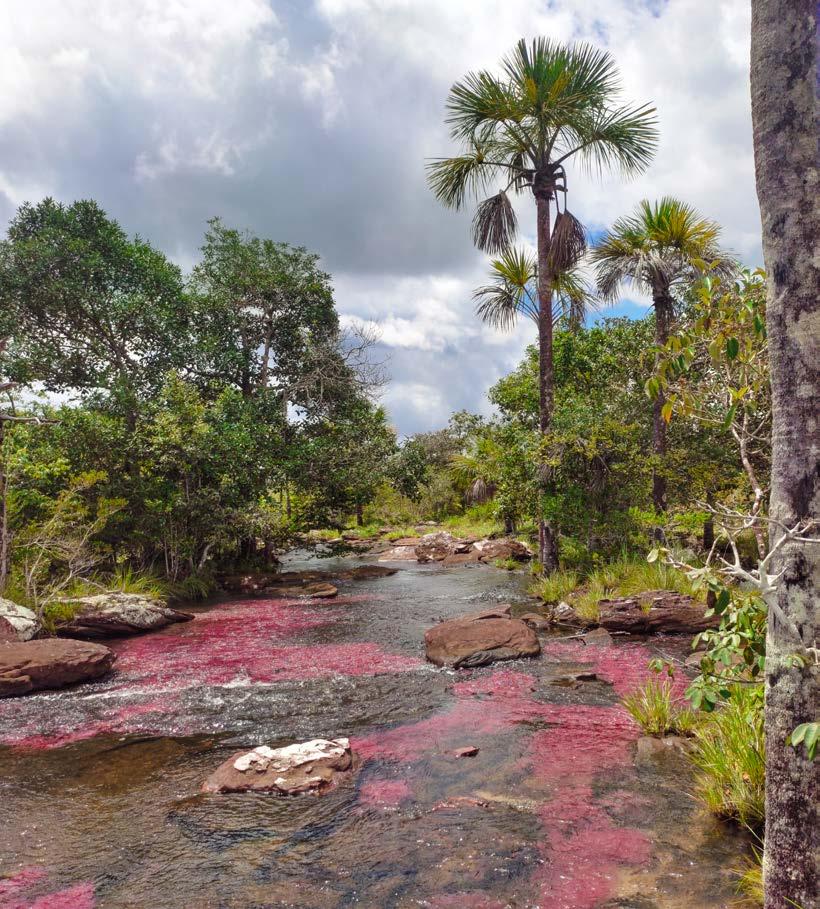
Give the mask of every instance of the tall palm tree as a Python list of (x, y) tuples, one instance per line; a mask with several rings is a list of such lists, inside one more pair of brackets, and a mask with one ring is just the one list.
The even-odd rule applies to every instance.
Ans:
[[(651, 106), (630, 107), (619, 104), (619, 78), (612, 56), (587, 44), (566, 46), (540, 37), (529, 43), (522, 39), (503, 61), (500, 74), (484, 71), (470, 73), (452, 87), (447, 103), (447, 118), (452, 138), (460, 144), (459, 154), (429, 163), (429, 183), (439, 201), (459, 210), (471, 196), (481, 199), (494, 181), (500, 181), (499, 190), (479, 203), (472, 226), (476, 246), (495, 255), (511, 245), (518, 223), (508, 193), (531, 193), (535, 201), (537, 249), (537, 310), (539, 353), (539, 423), (542, 434), (549, 431), (553, 407), (553, 286), (557, 275), (579, 261), (585, 247), (584, 229), (566, 207), (568, 188), (567, 164), (572, 158), (596, 171), (614, 167), (631, 176), (641, 172), (649, 165), (657, 143), (656, 116)], [(539, 521), (539, 556), (546, 572), (557, 568), (557, 537), (543, 517)], [(543, 483), (548, 473), (544, 464), (539, 466)]]
[[(592, 251), (591, 258), (596, 267), (598, 292), (604, 299), (615, 300), (626, 282), (651, 295), (655, 312), (655, 341), (660, 348), (668, 341), (675, 310), (675, 292), (692, 284), (698, 273), (698, 264), (706, 262), (720, 275), (732, 275), (736, 266), (731, 257), (721, 250), (718, 244), (720, 229), (716, 223), (700, 216), (694, 208), (672, 197), (665, 197), (657, 202), (641, 201), (633, 214), (617, 220)], [(661, 391), (654, 399), (653, 414), (653, 505), (658, 514), (666, 509), (666, 478), (661, 465), (666, 451), (666, 421), (663, 415), (664, 397)]]
[[(490, 283), (477, 288), (473, 296), (476, 303), (476, 312), (482, 321), (500, 330), (510, 330), (520, 315), (525, 315), (538, 325), (539, 319), (537, 260), (535, 256), (522, 249), (509, 247), (490, 263)], [(553, 325), (576, 332), (582, 327), (589, 312), (598, 308), (598, 301), (577, 265), (553, 275), (551, 286), (553, 297)]]

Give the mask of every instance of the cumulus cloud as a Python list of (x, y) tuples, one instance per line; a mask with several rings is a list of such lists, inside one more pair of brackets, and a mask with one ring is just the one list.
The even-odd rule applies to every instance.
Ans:
[[(528, 323), (503, 336), (475, 323), (471, 290), (484, 279), (485, 261), (469, 244), (469, 214), (442, 210), (424, 184), (424, 161), (450, 150), (442, 109), (450, 84), (470, 69), (493, 67), (519, 37), (545, 34), (558, 40), (590, 40), (611, 50), (620, 64), (627, 98), (657, 104), (662, 142), (650, 172), (629, 183), (571, 172), (571, 208), (594, 230), (603, 228), (643, 197), (678, 194), (724, 225), (726, 243), (752, 265), (760, 261), (759, 223), (754, 190), (748, 83), (749, 12), (746, 0), (549, 0), (493, 2), (422, 0), (231, 0), (130, 0), (5, 0), (0, 9), (0, 219), (7, 220), (19, 203), (49, 194), (62, 200), (94, 197), (129, 230), (147, 236), (187, 268), (195, 261), (206, 220), (214, 215), (265, 236), (306, 245), (322, 255), (344, 317), (379, 324), (393, 380), (384, 400), (403, 433), (434, 427), (456, 408), (486, 409), (486, 388), (516, 362), (532, 332)], [(525, 236), (532, 231), (532, 208), (519, 206)]]

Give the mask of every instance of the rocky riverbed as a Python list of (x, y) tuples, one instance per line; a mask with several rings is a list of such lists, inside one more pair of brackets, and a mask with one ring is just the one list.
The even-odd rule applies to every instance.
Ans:
[[(356, 905), (372, 907), (607, 909), (712, 909), (733, 903), (733, 883), (728, 868), (737, 867), (742, 844), (700, 812), (687, 791), (689, 769), (678, 748), (640, 748), (640, 732), (618, 701), (645, 677), (652, 654), (682, 649), (674, 639), (602, 638), (601, 643), (566, 640), (540, 630), (540, 654), (471, 669), (437, 668), (425, 659), (424, 636), (438, 622), (513, 604), (513, 615), (530, 611), (522, 574), (480, 565), (444, 568), (439, 562), (397, 564), (398, 572), (352, 572), (363, 560), (306, 560), (294, 555), (284, 569), (333, 571), (336, 596), (314, 600), (302, 581), (295, 590), (229, 594), (208, 606), (191, 608), (194, 618), (156, 632), (108, 640), (118, 659), (107, 677), (60, 691), (38, 692), (0, 701), (0, 909), (121, 909), (125, 907), (300, 907), (332, 909)], [(351, 757), (334, 785), (294, 795), (280, 791), (202, 792), (203, 784), (224, 763), (264, 745), (263, 758), (285, 746), (317, 739), (349, 742)]]

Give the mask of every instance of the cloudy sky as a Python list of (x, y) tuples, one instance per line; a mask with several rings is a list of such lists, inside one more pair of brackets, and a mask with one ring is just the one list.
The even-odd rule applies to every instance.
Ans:
[[(629, 184), (571, 172), (571, 208), (593, 230), (600, 230), (644, 197), (677, 194), (723, 224), (725, 243), (751, 265), (760, 263), (759, 217), (754, 189), (748, 78), (749, 0), (229, 0), (4, 0), (0, 5), (0, 226), (25, 200), (95, 198), (131, 232), (149, 238), (187, 269), (196, 259), (206, 220), (213, 215), (264, 236), (304, 245), (318, 252), (334, 278), (338, 306), (345, 318), (378, 322), (392, 380), (383, 399), (403, 434), (441, 426), (455, 408), (486, 412), (485, 389), (516, 364), (532, 333), (529, 323), (504, 336), (478, 324), (472, 313), (471, 290), (482, 281), (487, 263), (470, 245), (469, 216), (441, 209), (425, 185), (424, 160), (445, 154), (452, 148), (442, 121), (449, 86), (470, 69), (493, 67), (518, 38), (543, 34), (558, 40), (589, 40), (612, 51), (621, 67), (626, 99), (655, 102), (662, 142), (649, 173)], [(645, 302), (636, 297), (622, 301), (616, 312), (638, 315)], [(532, 232), (531, 210), (521, 209), (523, 233)]]

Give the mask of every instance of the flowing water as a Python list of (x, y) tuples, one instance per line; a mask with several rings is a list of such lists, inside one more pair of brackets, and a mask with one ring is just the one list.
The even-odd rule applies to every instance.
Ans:
[[(197, 609), (194, 621), (152, 634), (116, 640), (117, 670), (108, 679), (67, 690), (0, 701), (0, 909), (104, 909), (170, 907), (221, 909), (376, 907), (592, 909), (596, 907), (703, 909), (732, 905), (742, 843), (706, 817), (689, 794), (690, 777), (685, 759), (672, 747), (649, 753), (637, 744), (641, 734), (619, 703), (619, 698), (646, 677), (649, 658), (672, 642), (622, 642), (602, 647), (546, 638), (542, 657), (454, 673), (423, 662), (422, 633), (438, 620), (504, 602), (525, 603), (523, 576), (480, 565), (453, 570), (412, 565), (385, 579), (345, 583), (333, 602), (236, 597)], [(267, 794), (204, 795), (198, 788), (211, 771), (240, 747), (349, 735), (359, 770), (326, 795), (285, 798)], [(475, 757), (456, 758), (452, 752), (467, 745), (479, 747)], [(579, 668), (596, 673), (596, 680), (572, 680)], [(323, 570), (361, 562), (321, 562)]]

